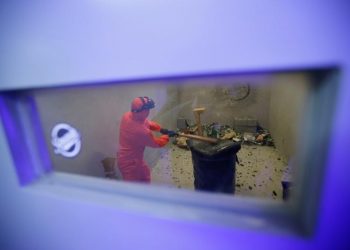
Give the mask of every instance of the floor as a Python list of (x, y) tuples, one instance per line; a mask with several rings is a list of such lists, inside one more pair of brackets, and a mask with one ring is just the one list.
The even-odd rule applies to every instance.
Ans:
[[(236, 163), (236, 174), (235, 195), (244, 196), (264, 198), (278, 200), (282, 200), (282, 191), (281, 180), (283, 171), (286, 167), (287, 163), (274, 147), (269, 146), (251, 145), (243, 145), (237, 155), (240, 164)], [(156, 166), (152, 168), (152, 184), (178, 188), (190, 189), (194, 190), (194, 181), (191, 154), (190, 150), (179, 148), (178, 146), (169, 144), (169, 147), (161, 149), (161, 156)]]

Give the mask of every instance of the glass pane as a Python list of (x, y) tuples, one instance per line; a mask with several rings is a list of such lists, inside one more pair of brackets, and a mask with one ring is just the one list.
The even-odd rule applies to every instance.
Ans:
[[(288, 73), (269, 73), (238, 75), (222, 75), (161, 79), (145, 81), (78, 86), (63, 88), (34, 90), (32, 93), (35, 99), (44, 131), (47, 144), (55, 171), (107, 178), (113, 181), (134, 181), (173, 188), (224, 193), (228, 195), (247, 196), (277, 200), (288, 199), (288, 192), (295, 183), (296, 172), (301, 171), (294, 162), (299, 134), (312, 81), (312, 72), (290, 72)], [(149, 110), (144, 119), (158, 123), (161, 128), (171, 131), (169, 142), (163, 145), (161, 141), (167, 139), (157, 128), (134, 118)], [(120, 132), (120, 124), (126, 112), (129, 116), (127, 125)], [(141, 111), (131, 112), (133, 99), (135, 105), (141, 106)], [(149, 101), (146, 97), (151, 98), (155, 105), (147, 106)], [(205, 142), (209, 136), (214, 142)], [(124, 137), (124, 142), (120, 143), (120, 136)]]

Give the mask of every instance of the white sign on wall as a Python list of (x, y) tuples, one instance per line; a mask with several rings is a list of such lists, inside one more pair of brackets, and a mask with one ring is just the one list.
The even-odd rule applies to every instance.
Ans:
[(51, 141), (54, 148), (54, 152), (65, 157), (72, 157), (76, 156), (80, 152), (81, 146), (81, 139), (80, 135), (76, 129), (68, 124), (64, 123), (60, 123), (56, 125), (55, 125), (51, 132), (51, 136), (52, 140)]

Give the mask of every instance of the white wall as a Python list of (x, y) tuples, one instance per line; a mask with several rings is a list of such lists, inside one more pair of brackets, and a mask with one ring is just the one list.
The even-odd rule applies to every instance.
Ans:
[[(278, 150), (287, 158), (294, 153), (294, 147), (298, 133), (299, 124), (302, 120), (302, 112), (305, 107), (305, 100), (307, 93), (307, 87), (312, 81), (305, 72), (281, 73), (272, 72), (267, 74), (256, 74), (241, 76), (212, 76), (198, 78), (192, 77), (179, 80), (166, 79), (155, 81), (147, 81), (128, 83), (98, 83), (86, 87), (80, 86), (65, 88), (40, 89), (32, 91), (41, 120), (47, 145), (54, 169), (57, 171), (101, 177), (105, 176), (103, 169), (102, 160), (107, 157), (116, 157), (119, 137), (119, 125), (123, 114), (130, 109), (131, 100), (138, 96), (148, 96), (154, 99), (156, 103), (156, 108), (152, 109), (149, 118), (154, 120), (161, 124), (164, 128), (175, 129), (177, 117), (183, 117), (195, 123), (193, 108), (201, 106), (207, 108), (201, 116), (202, 124), (210, 124), (214, 122), (235, 127), (234, 118), (250, 117), (257, 120), (259, 125), (271, 131)], [(68, 123), (79, 131), (81, 138), (82, 146), (78, 155), (72, 158), (68, 158), (54, 152), (54, 148), (51, 144), (51, 132), (54, 126), (60, 123)], [(241, 83), (248, 83), (250, 87), (250, 93), (245, 99), (237, 101), (230, 99), (231, 95), (224, 94), (223, 89), (229, 89)], [(159, 149), (146, 148), (145, 159), (152, 168), (159, 159)]]
[(164, 244), (169, 249), (257, 249), (265, 247), (272, 249), (349, 249), (348, 229), (350, 204), (347, 196), (349, 175), (347, 143), (350, 139), (348, 108), (350, 104), (350, 68), (348, 23), (350, 18), (348, 1), (237, 1), (178, 1), (174, 2), (124, 1), (89, 1), (85, 2), (59, 1), (1, 2), (0, 83), (1, 90), (39, 86), (53, 86), (78, 82), (117, 79), (136, 78), (206, 72), (275, 69), (336, 64), (341, 67), (342, 73), (337, 112), (334, 118), (334, 126), (316, 232), (312, 238), (293, 237), (178, 221), (155, 219), (143, 214), (131, 214), (89, 199), (93, 193), (73, 193), (61, 189), (51, 193), (44, 190), (19, 187), (3, 129), (0, 133), (1, 156), (0, 187), (1, 204), (0, 209), (0, 244), (3, 249), (165, 249)]
[[(273, 74), (256, 74), (249, 75), (214, 76), (203, 78), (186, 80), (186, 79), (179, 82), (179, 103), (189, 103), (181, 109), (179, 115), (194, 122), (195, 120), (192, 109), (198, 107), (203, 107), (206, 109), (201, 115), (201, 120), (203, 124), (210, 124), (216, 122), (222, 125), (235, 126), (234, 118), (249, 117), (258, 120), (261, 126), (268, 127), (269, 125), (269, 89), (265, 86), (270, 83), (273, 78)], [(238, 101), (232, 100), (230, 94), (224, 94), (224, 90), (232, 90), (234, 86), (242, 83), (250, 85), (250, 93), (245, 99)]]
[(305, 123), (305, 110), (308, 96), (311, 94), (310, 87), (313, 82), (310, 74), (280, 74), (274, 78), (271, 84), (270, 106), (269, 108), (270, 112), (269, 121), (270, 126), (269, 128), (276, 147), (287, 160), (296, 153), (296, 147), (298, 140), (303, 140), (300, 135), (303, 130), (303, 126)]
[[(168, 88), (160, 83), (148, 82), (141, 84), (111, 84), (100, 86), (78, 87), (74, 87), (66, 89), (44, 89), (34, 91), (34, 96), (41, 120), (47, 145), (48, 146), (54, 169), (59, 171), (94, 176), (104, 177), (103, 167), (101, 161), (107, 157), (116, 157), (116, 153), (118, 148), (119, 134), (119, 127), (122, 115), (126, 112), (130, 110), (131, 102), (135, 97), (142, 96), (148, 96), (154, 99), (156, 103), (156, 107), (152, 109), (149, 118), (159, 122), (162, 126), (167, 127), (176, 123), (176, 117), (171, 117), (165, 120), (166, 113), (164, 110), (172, 100), (163, 97), (167, 96)], [(55, 125), (62, 122), (67, 123), (77, 129), (81, 135), (82, 146), (79, 154), (73, 158), (66, 158), (59, 154), (54, 154), (54, 149), (51, 144), (51, 131)], [(157, 159), (157, 150), (148, 149), (144, 159), (151, 162)]]

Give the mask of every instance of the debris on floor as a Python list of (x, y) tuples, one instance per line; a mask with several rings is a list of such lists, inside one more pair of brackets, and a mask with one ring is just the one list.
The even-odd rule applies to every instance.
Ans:
[[(274, 142), (269, 131), (263, 128), (253, 119), (249, 120), (238, 120), (240, 126), (233, 126), (223, 125), (216, 122), (202, 125), (203, 136), (211, 137), (223, 140), (231, 140), (241, 143), (241, 149), (237, 154), (238, 160), (235, 166), (235, 181), (234, 183), (235, 195), (240, 196), (246, 196), (282, 200), (282, 193), (281, 180), (287, 161), (282, 157), (274, 146)], [(163, 154), (160, 161), (152, 170), (152, 183), (165, 185), (170, 187), (188, 189), (194, 190), (194, 180), (193, 167), (191, 153), (187, 145), (187, 138), (178, 136)], [(178, 122), (180, 125), (176, 132), (191, 134), (197, 134), (198, 129), (197, 125), (183, 119)], [(239, 130), (235, 128), (244, 129), (249, 126), (249, 131)]]
[(187, 143), (188, 138), (183, 137), (179, 136), (175, 138), (174, 144), (181, 148), (185, 148), (186, 149), (188, 148)]
[[(287, 162), (274, 147), (268, 147), (245, 144), (242, 144), (241, 150), (237, 153), (240, 163), (236, 163), (235, 180), (235, 196), (242, 196), (271, 199), (276, 200), (282, 200), (282, 192), (281, 179)], [(194, 178), (191, 151), (181, 148), (176, 145), (169, 144), (162, 152), (162, 156), (155, 167), (152, 170), (152, 184), (176, 188), (194, 190)]]
[[(216, 122), (209, 124), (204, 124), (202, 129), (203, 131), (203, 135), (209, 137), (217, 138), (223, 140), (232, 140), (236, 142), (240, 142), (244, 143), (268, 146), (274, 146), (274, 143), (269, 131), (257, 125), (254, 128), (254, 132), (237, 132), (234, 128), (227, 125), (222, 125)], [(186, 121), (181, 124), (186, 124), (186, 128), (177, 129), (177, 132), (192, 134), (196, 134), (198, 127), (195, 125), (190, 125), (190, 123)], [(179, 137), (175, 139), (174, 144), (182, 148), (187, 148), (186, 141), (188, 139)], [(250, 127), (250, 131), (252, 130)]]

